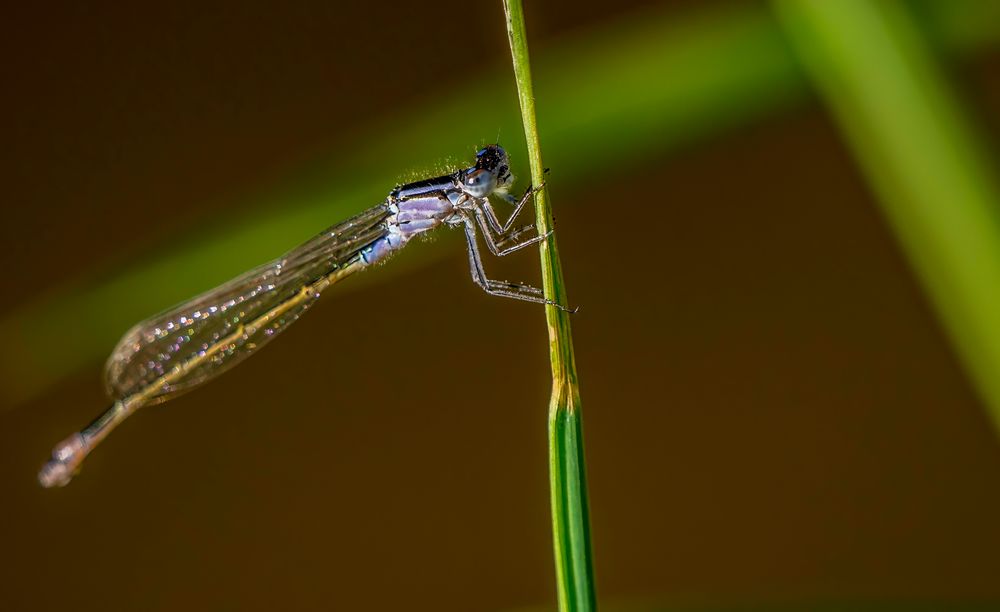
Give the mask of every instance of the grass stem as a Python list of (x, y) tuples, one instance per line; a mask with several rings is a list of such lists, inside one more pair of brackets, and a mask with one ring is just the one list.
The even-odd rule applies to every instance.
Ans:
[[(553, 382), (548, 425), (551, 505), (558, 594), (560, 610), (592, 610), (596, 608), (589, 526), (589, 516), (580, 410), (580, 397), (574, 356), (569, 313), (548, 304), (545, 308), (548, 328), (551, 368)], [(544, 168), (541, 156), (522, 3), (518, 0), (504, 0), (507, 27), (533, 185), (541, 185), (544, 180)], [(557, 304), (568, 304), (555, 234), (539, 244), (544, 296)], [(540, 234), (548, 233), (554, 226), (547, 190), (541, 190), (535, 199), (537, 229)]]

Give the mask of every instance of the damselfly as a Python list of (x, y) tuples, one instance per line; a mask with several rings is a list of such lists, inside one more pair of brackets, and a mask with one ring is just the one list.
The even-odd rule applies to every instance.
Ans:
[[(391, 192), (383, 203), (329, 229), (277, 259), (252, 270), (216, 288), (136, 325), (120, 340), (105, 366), (105, 384), (114, 404), (88, 426), (56, 446), (50, 459), (39, 472), (39, 482), (46, 487), (66, 485), (89, 452), (126, 418), (141, 407), (169, 400), (202, 384), (242, 361), (297, 319), (326, 288), (402, 249), (412, 238), (443, 225), (464, 227), (472, 280), (489, 294), (565, 308), (544, 298), (539, 288), (487, 278), (476, 238), (479, 229), (491, 254), (501, 256), (546, 239), (547, 235), (537, 235), (532, 224), (514, 229), (514, 222), (536, 190), (530, 187), (520, 200), (507, 193), (513, 181), (506, 152), (496, 144), (479, 150), (474, 166), (447, 175), (402, 185)], [(505, 223), (498, 220), (489, 196), (501, 197), (515, 206)]]

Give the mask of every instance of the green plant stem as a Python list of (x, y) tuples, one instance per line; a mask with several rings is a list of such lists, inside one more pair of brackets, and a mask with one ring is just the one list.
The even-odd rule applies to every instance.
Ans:
[[(580, 408), (580, 399), (572, 339), (569, 313), (549, 304), (545, 309), (548, 328), (551, 367), (553, 383), (548, 422), (551, 506), (559, 604), (561, 610), (594, 610), (596, 606), (589, 527), (589, 516)], [(504, 0), (507, 27), (533, 185), (541, 185), (544, 180), (524, 19), (521, 0)], [(544, 296), (557, 304), (567, 305), (566, 294), (555, 234), (539, 244)], [(554, 228), (547, 190), (543, 189), (535, 197), (537, 229), (540, 234), (546, 234)]]
[(1000, 219), (998, 215), (1000, 193), (973, 131), (904, 3), (863, 0), (782, 0), (774, 3), (808, 70), (843, 131), (854, 154), (875, 189), (884, 212), (944, 324), (966, 368), (1000, 429)]

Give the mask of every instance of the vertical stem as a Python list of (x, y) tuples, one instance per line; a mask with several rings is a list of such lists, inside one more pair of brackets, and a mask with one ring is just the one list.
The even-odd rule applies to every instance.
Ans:
[(944, 324), (962, 361), (1000, 430), (1000, 214), (1000, 192), (974, 132), (904, 3), (863, 0), (775, 0), (774, 4), (806, 66), (846, 136), (856, 158), (875, 189), (884, 212)]
[[(549, 339), (551, 368), (553, 382), (548, 421), (551, 503), (554, 549), (560, 610), (592, 610), (596, 607), (589, 528), (589, 516), (580, 410), (580, 399), (572, 340), (569, 313), (548, 304), (545, 308)], [(533, 185), (542, 185), (544, 169), (541, 157), (522, 4), (520, 0), (504, 0), (507, 26)], [(544, 296), (557, 304), (567, 305), (566, 294), (555, 234), (539, 244)], [(554, 226), (547, 190), (543, 190), (535, 196), (536, 222), (539, 234), (548, 233)]]

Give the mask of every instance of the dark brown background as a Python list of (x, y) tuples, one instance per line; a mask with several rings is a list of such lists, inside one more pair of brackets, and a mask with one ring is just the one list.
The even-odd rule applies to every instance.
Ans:
[[(551, 181), (571, 299), (584, 307), (574, 320), (585, 411), (599, 596), (608, 602), (931, 601), (1000, 598), (1000, 448), (994, 431), (832, 125), (818, 103), (581, 186)], [(85, 476), (63, 491), (41, 490), (33, 475), (52, 444), (105, 406), (98, 362), (38, 399), (0, 412), (0, 609), (508, 609), (554, 602), (545, 449), (547, 362), (542, 312), (531, 306), (488, 298), (470, 283), (458, 242), (450, 256), (407, 277), (330, 298), (267, 350), (205, 389), (136, 417), (89, 460)], [(508, 62), (498, 2), (378, 2), (361, 11), (330, 3), (175, 3), (168, 8), (91, 2), (19, 9), (3, 19), (4, 127), (3, 309), (113, 257), (176, 233), (256, 190), (281, 182), (317, 155), (345, 155), (343, 117), (377, 118), (442, 84), (460, 86), (467, 72)], [(564, 1), (532, 5), (528, 25), (538, 54), (552, 38), (652, 3)], [(955, 67), (958, 83), (993, 135), (1000, 124), (1000, 54)], [(639, 206), (653, 219), (603, 247), (609, 215)], [(536, 259), (529, 254), (503, 270), (532, 279)], [(163, 209), (176, 212), (176, 220), (151, 228), (150, 218)], [(675, 2), (679, 17), (701, 7)], [(486, 333), (468, 334), (473, 319)]]

